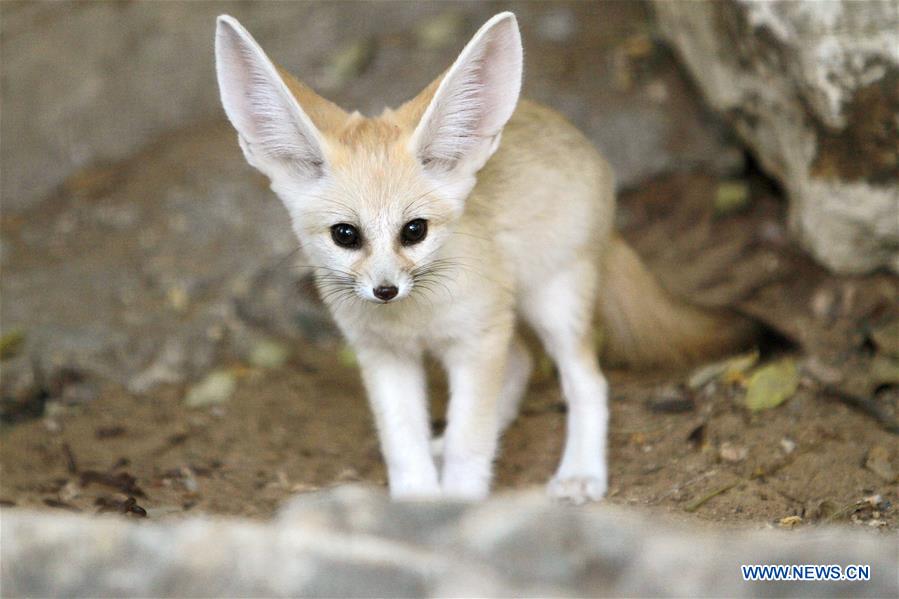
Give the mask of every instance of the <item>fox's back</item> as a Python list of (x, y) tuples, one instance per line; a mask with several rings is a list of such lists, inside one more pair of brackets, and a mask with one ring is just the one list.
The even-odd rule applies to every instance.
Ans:
[(560, 114), (535, 102), (522, 100), (504, 130), (499, 148), (478, 175), (478, 182), (468, 202), (460, 227), (490, 234), (498, 252), (513, 271), (513, 277), (526, 286), (536, 277), (544, 277), (571, 262), (576, 257), (594, 256), (597, 261), (606, 246), (612, 229), (615, 208), (613, 175), (609, 166), (587, 138)]

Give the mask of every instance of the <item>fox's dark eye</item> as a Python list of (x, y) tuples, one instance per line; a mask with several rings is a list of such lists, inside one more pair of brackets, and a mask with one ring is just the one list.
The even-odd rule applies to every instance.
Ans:
[(356, 227), (352, 225), (344, 223), (339, 223), (331, 226), (331, 235), (334, 242), (339, 246), (351, 249), (358, 249), (361, 245), (361, 237)]
[(427, 221), (423, 219), (414, 219), (403, 226), (401, 233), (401, 241), (403, 245), (412, 245), (420, 242), (427, 236)]

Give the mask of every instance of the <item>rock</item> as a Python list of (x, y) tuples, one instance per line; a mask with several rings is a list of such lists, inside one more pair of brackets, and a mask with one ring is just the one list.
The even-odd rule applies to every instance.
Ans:
[(796, 448), (796, 442), (789, 438), (785, 437), (780, 440), (780, 446), (784, 453), (788, 455), (793, 453)]
[(49, 394), (38, 372), (36, 372), (32, 362), (24, 356), (20, 356), (11, 364), (7, 361), (0, 370), (0, 422), (7, 424), (19, 422), (41, 417), (45, 414), (47, 401)]
[(285, 338), (300, 338), (315, 341), (335, 339), (339, 334), (327, 310), (320, 301), (308, 269), (293, 264), (303, 265), (303, 258), (289, 255), (272, 260), (270, 266), (261, 269), (246, 280), (238, 283), (232, 291), (237, 316), (246, 324)]
[[(223, 7), (201, 3), (186, 3), (164, 7), (141, 3), (43, 6), (25, 3), (17, 5), (3, 2), (2, 47), (5, 80), (16, 81), (15, 93), (4, 84), (2, 137), (18, 142), (0, 148), (3, 174), (0, 189), (5, 211), (33, 205), (60, 185), (82, 196), (98, 193), (120, 172), (108, 164), (127, 156), (165, 132), (223, 116), (214, 75), (211, 44), (217, 16)], [(433, 10), (425, 5), (286, 2), (268, 5), (243, 5), (233, 11), (275, 59), (307, 76), (321, 71), (321, 63), (339, 42), (408, 29)], [(476, 13), (475, 22), (482, 22), (493, 12), (491, 7), (470, 6), (464, 11)], [(444, 56), (434, 56), (429, 65), (434, 75), (447, 66)], [(98, 165), (69, 181), (69, 176), (94, 163)], [(160, 34), (163, 30), (175, 43), (162, 43)], [(229, 147), (239, 153), (232, 135)], [(94, 33), (105, 28), (103, 37)]]
[(695, 410), (695, 403), (691, 394), (681, 387), (671, 385), (667, 385), (655, 393), (646, 403), (647, 409), (653, 412), (660, 413), (667, 413), (672, 414), (689, 412)]
[(465, 24), (465, 19), (463, 15), (454, 11), (446, 11), (432, 18), (426, 20), (415, 28), (415, 34), (420, 46), (426, 49), (436, 49), (445, 47), (457, 42), (463, 35), (462, 30)]
[(254, 344), (250, 351), (248, 358), (251, 365), (261, 368), (278, 368), (284, 365), (289, 357), (290, 353), (289, 349), (285, 344), (270, 340), (261, 340)]
[(879, 351), (889, 356), (899, 358), (899, 318), (890, 322), (884, 324), (871, 331), (871, 338)]
[(337, 49), (330, 58), (324, 76), (323, 89), (331, 89), (338, 88), (354, 80), (362, 74), (370, 67), (376, 56), (377, 50), (377, 40), (373, 37), (368, 37), (347, 44)]
[(209, 336), (201, 328), (207, 320), (198, 317), (189, 329), (175, 332), (161, 341), (160, 346), (151, 362), (126, 381), (127, 388), (133, 393), (144, 393), (160, 384), (181, 382), (197, 376), (212, 366), (217, 356), (220, 340)]
[(818, 356), (810, 356), (802, 362), (801, 368), (803, 372), (807, 374), (815, 380), (821, 383), (829, 385), (835, 385), (843, 381), (844, 376), (840, 369), (832, 365), (826, 363)]
[(227, 371), (220, 370), (211, 373), (199, 383), (191, 387), (185, 397), (184, 403), (189, 407), (204, 407), (210, 405), (223, 403), (229, 400), (236, 388), (236, 379), (234, 374)]
[[(294, 252), (297, 243), (281, 203), (264, 195), (234, 144), (233, 127), (216, 124), (169, 136), (166, 143), (135, 155), (134, 161), (116, 162), (117, 182), (90, 202), (60, 196), (24, 214), (22, 224), (5, 260), (0, 285), (0, 319), (4, 331), (26, 331), (27, 341), (16, 357), (1, 361), (3, 391), (26, 377), (29, 368), (37, 368), (48, 383), (64, 368), (127, 387), (133, 393), (147, 393), (159, 385), (198, 380), (225, 357), (249, 354), (241, 342), (266, 337), (308, 342), (336, 333), (324, 309), (304, 281), (303, 259)], [(140, 217), (113, 227), (104, 215), (127, 207)], [(78, 225), (71, 233), (57, 233), (54, 221), (72, 220)], [(47, 210), (59, 218), (40, 217)], [(67, 257), (64, 261), (52, 258), (61, 252)]]
[(711, 105), (727, 117), (758, 158), (763, 168), (782, 183), (790, 198), (789, 224), (797, 240), (826, 266), (840, 273), (862, 273), (884, 266), (899, 273), (899, 143), (899, 6), (892, 0), (859, 2), (837, 1), (754, 2), (747, 0), (729, 0), (722, 2), (674, 2), (655, 0), (654, 5), (659, 27), (679, 53)]
[(537, 32), (539, 36), (552, 42), (563, 43), (569, 40), (577, 29), (577, 21), (575, 16), (569, 8), (562, 6), (557, 6), (540, 18), (537, 23)]
[[(114, 163), (173, 130), (224, 116), (213, 76), (211, 40), (220, 6), (210, 3), (184, 3), (164, 6), (153, 3), (106, 3), (50, 5), (2, 2), (4, 75), (17, 86), (3, 86), (2, 137), (18, 142), (0, 147), (4, 177), (0, 178), (0, 195), (4, 200), (4, 213), (36, 205), (56, 189), (84, 199), (103, 195), (123, 173)], [(677, 167), (711, 167), (717, 172), (739, 166), (739, 152), (716, 123), (709, 123), (670, 55), (650, 57), (649, 71), (664, 78), (672, 99), (663, 107), (646, 105), (646, 91), (640, 87), (621, 97), (610, 96), (606, 79), (610, 50), (618, 38), (646, 28), (647, 9), (641, 4), (519, 3), (515, 8), (528, 50), (529, 94), (555, 105), (599, 142), (616, 168), (618, 181), (627, 186)], [(332, 99), (344, 107), (368, 114), (381, 111), (385, 103), (396, 104), (448, 67), (470, 34), (499, 9), (489, 3), (393, 3), (283, 2), (241, 5), (234, 15), (254, 34), (271, 57), (318, 89), (343, 82)], [(160, 30), (178, 43), (160, 43)], [(232, 136), (227, 148), (240, 155)], [(371, 39), (379, 42), (378, 52), (373, 53)], [(235, 169), (232, 177), (243, 177), (246, 173)], [(92, 34), (105, 27), (103, 39)]]
[[(577, 508), (554, 504), (541, 492), (519, 492), (496, 496), (480, 504), (446, 501), (390, 502), (382, 490), (353, 486), (302, 495), (293, 499), (272, 522), (200, 517), (154, 521), (154, 516), (166, 516), (164, 509), (150, 510), (146, 521), (4, 508), (0, 542), (3, 548), (2, 586), (5, 596), (291, 596), (295, 597), (362, 596), (717, 596), (740, 597), (769, 596), (898, 596), (894, 538), (844, 529), (798, 530), (788, 536), (774, 531), (711, 531), (706, 527), (690, 530), (609, 504)], [(739, 575), (740, 564), (869, 564), (871, 581), (811, 581), (743, 583)]]
[(865, 468), (874, 473), (886, 483), (893, 483), (897, 478), (897, 473), (891, 464), (889, 451), (885, 447), (877, 445), (873, 447), (869, 450), (865, 460)]
[(96, 383), (85, 381), (81, 381), (63, 386), (60, 396), (61, 402), (67, 405), (71, 405), (87, 403), (96, 399), (100, 394), (100, 390)]
[(881, 355), (877, 355), (870, 361), (867, 375), (868, 379), (868, 392), (872, 393), (878, 388), (885, 385), (899, 385), (899, 358), (891, 358)]
[(726, 462), (735, 463), (744, 461), (748, 456), (748, 448), (744, 446), (738, 446), (728, 442), (721, 443), (719, 450), (719, 457)]
[[(20, 330), (28, 334), (23, 350), (1, 364), (3, 392), (12, 387), (41, 391), (28, 381), (32, 366), (50, 380), (64, 367), (146, 394), (159, 385), (193, 382), (225, 359), (249, 355), (247, 346), (260, 334), (293, 343), (332, 343), (338, 332), (316, 294), (284, 208), (268, 189), (266, 180), (247, 165), (224, 118), (213, 75), (211, 43), (218, 7), (211, 4), (93, 3), (81, 6), (2, 3), (0, 44), (6, 85), (2, 86), (1, 138), (17, 142), (0, 144), (0, 195), (3, 199), (2, 265), (0, 315), (4, 333)], [(527, 2), (516, 7), (528, 49), (529, 96), (564, 112), (608, 155), (620, 186), (630, 186), (673, 169), (696, 168), (727, 174), (741, 153), (719, 124), (707, 119), (672, 55), (645, 29), (646, 7), (634, 3), (549, 5)], [(338, 73), (365, 72), (331, 94), (340, 105), (370, 114), (408, 99), (406, 95), (451, 64), (465, 39), (496, 10), (488, 3), (464, 3), (448, 8), (430, 3), (280, 3), (240, 5), (239, 16), (274, 59), (315, 87), (325, 83), (336, 49), (357, 40), (377, 40), (376, 54), (363, 44), (348, 48)], [(607, 82), (619, 55), (631, 74), (631, 90), (611, 93)], [(428, 39), (439, 47), (415, 52), (419, 25), (433, 19)], [(177, 44), (160, 44), (160, 31)]]

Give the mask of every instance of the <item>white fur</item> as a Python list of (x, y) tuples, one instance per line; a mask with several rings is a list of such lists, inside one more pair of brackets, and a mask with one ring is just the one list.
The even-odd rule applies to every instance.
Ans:
[(357, 342), (355, 346), (366, 386), (369, 392), (369, 399), (381, 440), (381, 446), (387, 467), (392, 496), (399, 498), (424, 498), (439, 495), (440, 487), (436, 468), (429, 452), (429, 438), (430, 434), (424, 371), (421, 361), (421, 353), (412, 349), (404, 352), (365, 342)]
[(475, 35), (445, 75), (414, 134), (411, 139), (410, 150), (422, 160), (435, 162), (444, 167), (453, 168), (461, 162), (469, 161), (468, 169), (477, 172), (496, 149), (501, 130), (513, 113), (520, 93), (522, 74), (522, 50), (520, 36), (513, 13), (501, 13), (490, 19)]
[[(478, 499), (488, 494), (500, 433), (514, 418), (531, 370), (531, 358), (514, 332), (517, 314), (531, 325), (558, 366), (570, 415), (564, 456), (549, 492), (576, 502), (600, 498), (605, 491), (606, 385), (590, 348), (591, 320), (597, 281), (595, 263), (578, 257), (600, 226), (603, 211), (573, 207), (559, 212), (551, 223), (518, 215), (526, 224), (515, 237), (497, 233), (484, 205), (466, 207), (479, 171), (498, 148), (501, 132), (516, 108), (521, 84), (522, 48), (513, 14), (504, 12), (485, 23), (449, 69), (408, 142), (409, 163), (397, 165), (376, 151), (350, 168), (329, 165), (324, 139), (288, 91), (271, 62), (243, 28), (230, 17), (220, 17), (216, 39), (217, 67), (223, 104), (242, 141), (248, 161), (270, 177), (273, 189), (285, 203), (329, 309), (358, 356), (387, 467), (393, 497), (447, 496)], [(440, 474), (432, 456), (423, 359), (426, 352), (437, 357), (447, 370), (450, 389), (447, 430), (439, 448), (442, 455)], [(563, 188), (583, 205), (594, 203), (601, 188), (603, 202), (611, 202), (611, 179), (596, 173), (601, 161), (577, 166), (580, 180), (559, 169), (544, 171), (539, 181), (554, 190)], [(365, 239), (365, 252), (337, 247), (330, 238), (329, 228), (340, 221), (358, 226)], [(424, 242), (406, 247), (396, 243), (401, 226), (416, 217), (433, 223)], [(540, 214), (538, 203), (558, 199), (545, 197), (533, 184), (510, 197), (529, 197), (524, 209)], [(372, 294), (373, 286), (394, 284), (400, 291), (395, 300), (382, 305)], [(295, 161), (313, 166), (300, 172), (289, 165)], [(535, 258), (532, 245), (538, 238), (543, 249)], [(432, 268), (429, 278), (415, 273), (422, 268)]]
[(521, 89), (523, 52), (517, 22), (513, 14), (506, 11), (495, 16), (482, 26), (444, 76), (434, 96), (410, 140), (409, 151), (426, 166), (426, 172), (433, 177), (436, 186), (454, 186), (459, 197), (466, 197), (476, 183), (475, 175), (499, 147), (502, 129), (515, 110)]
[(596, 287), (596, 271), (592, 264), (583, 262), (559, 273), (551, 280), (527, 292), (523, 302), (523, 314), (540, 338), (545, 348), (557, 365), (565, 399), (568, 406), (567, 431), (562, 460), (554, 477), (550, 482), (549, 491), (551, 495), (577, 503), (600, 499), (607, 490), (606, 443), (608, 420), (607, 385), (590, 346), (592, 338), (589, 330), (584, 330), (584, 323), (590, 321), (594, 294), (588, 291)]
[(272, 63), (248, 32), (232, 17), (223, 15), (218, 18), (215, 42), (217, 75), (223, 106), (229, 119), (239, 134), (240, 144), (249, 163), (272, 177), (274, 164), (288, 163), (312, 173), (323, 164), (322, 141), (314, 125), (293, 97)]

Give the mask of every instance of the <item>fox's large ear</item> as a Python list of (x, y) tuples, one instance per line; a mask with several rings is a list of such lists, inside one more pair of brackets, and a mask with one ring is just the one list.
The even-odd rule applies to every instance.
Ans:
[[(470, 173), (479, 170), (497, 147), (500, 133), (514, 111), (520, 93), (523, 53), (516, 17), (508, 11), (493, 17), (478, 31), (443, 77), (413, 134), (410, 148), (428, 170), (449, 171), (462, 166)], [(419, 98), (433, 91), (429, 88)]]
[(270, 161), (282, 163), (300, 171), (308, 177), (320, 176), (325, 161), (322, 137), (312, 121), (297, 102), (275, 66), (248, 32), (232, 17), (223, 15), (218, 17), (215, 41), (216, 69), (222, 103), (229, 119), (239, 133), (241, 144), (248, 161), (264, 172)]

